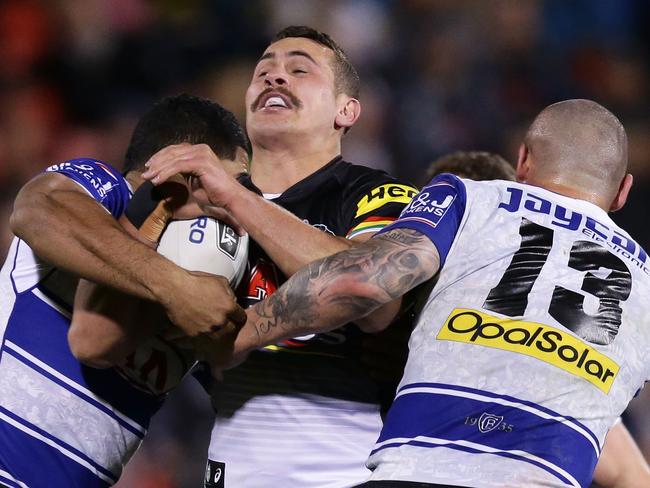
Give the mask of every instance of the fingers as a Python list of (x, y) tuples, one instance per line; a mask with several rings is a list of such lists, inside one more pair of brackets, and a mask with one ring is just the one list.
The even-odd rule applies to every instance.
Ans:
[(143, 174), (143, 178), (151, 180), (158, 175), (159, 179), (157, 182), (165, 181), (159, 177), (160, 170), (166, 167), (173, 162), (186, 157), (190, 151), (192, 146), (186, 143), (167, 146), (155, 153), (145, 164), (146, 171)]
[(241, 329), (241, 327), (245, 324), (247, 320), (247, 316), (245, 310), (241, 307), (237, 305), (232, 312), (228, 314), (228, 317), (232, 323), (236, 326), (237, 330)]
[(145, 165), (147, 169), (143, 174), (144, 178), (149, 180), (156, 185), (158, 185), (179, 173), (193, 175), (200, 177), (208, 171), (219, 171), (218, 167), (220, 160), (208, 146), (204, 144), (195, 145), (184, 143), (165, 147), (152, 156)]
[(216, 339), (231, 333), (237, 333), (246, 321), (246, 313), (237, 303), (235, 295), (226, 278), (196, 271), (186, 273), (192, 279), (170, 299), (172, 300), (167, 311), (169, 318), (190, 337), (196, 337), (205, 336)]
[(204, 162), (196, 159), (193, 154), (179, 156), (172, 160), (163, 160), (147, 169), (142, 175), (145, 179), (149, 180), (156, 186), (160, 185), (178, 174), (196, 174), (200, 172)]

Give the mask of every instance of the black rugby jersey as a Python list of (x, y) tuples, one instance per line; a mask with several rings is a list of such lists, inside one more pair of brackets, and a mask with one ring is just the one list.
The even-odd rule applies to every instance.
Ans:
[[(346, 162), (339, 156), (317, 171), (294, 185), (272, 201), (314, 227), (337, 236), (350, 238), (368, 232), (374, 233), (397, 219), (401, 211), (418, 191), (410, 185), (402, 183), (383, 171)], [(349, 325), (337, 330), (303, 339), (292, 339), (273, 346), (266, 346), (265, 352), (290, 352), (331, 357), (355, 357), (359, 344), (360, 331), (354, 326)], [(244, 279), (238, 294), (245, 307), (251, 306), (270, 295), (287, 279), (257, 243), (251, 240), (249, 246), (249, 267), (248, 280)], [(243, 175), (239, 181), (251, 191), (262, 194), (252, 181), (249, 175)]]
[[(225, 488), (281, 486), (289, 488), (342, 488), (358, 484), (367, 478), (365, 460), (381, 429), (381, 385), (369, 377), (368, 370), (361, 362), (362, 332), (350, 323), (343, 328), (321, 334), (296, 338), (253, 352), (242, 365), (224, 372), (223, 381), (213, 383), (209, 389), (216, 415), (208, 451), (208, 468), (220, 469)], [(309, 224), (334, 235), (351, 238), (364, 232), (375, 232), (395, 220), (416, 192), (415, 188), (404, 184), (382, 171), (351, 164), (339, 157), (288, 189), (272, 201)], [(257, 244), (249, 240), (249, 279), (243, 281), (243, 301), (249, 306), (273, 293), (286, 279)], [(260, 193), (248, 176), (240, 180), (247, 188)]]

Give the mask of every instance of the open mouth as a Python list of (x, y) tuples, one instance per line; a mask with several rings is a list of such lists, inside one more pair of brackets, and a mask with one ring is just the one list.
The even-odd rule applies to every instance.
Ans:
[(288, 104), (281, 97), (277, 95), (274, 95), (267, 98), (263, 105), (263, 108), (277, 107), (284, 108), (289, 108)]
[(269, 91), (260, 95), (254, 105), (254, 110), (270, 110), (270, 111), (286, 109), (300, 108), (300, 102), (290, 94), (275, 90), (269, 90)]

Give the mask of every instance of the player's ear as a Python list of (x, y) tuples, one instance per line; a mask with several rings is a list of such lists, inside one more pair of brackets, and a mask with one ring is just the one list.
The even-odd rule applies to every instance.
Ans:
[(625, 204), (631, 188), (633, 183), (633, 177), (630, 173), (626, 174), (621, 183), (618, 191), (610, 207), (609, 211), (614, 212), (622, 208)]
[(516, 170), (516, 180), (519, 182), (525, 183), (527, 179), (528, 173), (530, 169), (530, 153), (528, 148), (525, 143), (522, 143), (519, 148), (518, 155)]
[(359, 118), (361, 110), (361, 106), (359, 101), (344, 94), (340, 94), (338, 97), (339, 107), (335, 120), (335, 128), (350, 128), (356, 121)]
[(250, 164), (250, 159), (249, 155), (245, 149), (241, 147), (238, 146), (236, 150), (236, 155), (235, 160), (242, 166), (243, 170), (247, 172)]

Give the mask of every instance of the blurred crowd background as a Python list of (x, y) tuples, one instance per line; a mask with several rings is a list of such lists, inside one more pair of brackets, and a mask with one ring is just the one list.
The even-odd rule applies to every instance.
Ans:
[[(636, 184), (627, 208), (612, 216), (648, 250), (650, 246), (649, 206), (650, 196), (650, 77), (650, 2), (641, 0), (59, 0), (1, 0), (0, 7), (0, 252), (4, 257), (10, 237), (7, 221), (13, 199), (21, 185), (48, 165), (73, 157), (96, 157), (119, 167), (137, 117), (162, 96), (184, 92), (212, 98), (235, 112), (244, 122), (244, 93), (256, 61), (274, 33), (289, 24), (307, 24), (332, 35), (355, 63), (362, 79), (362, 119), (344, 139), (344, 155), (351, 161), (382, 168), (421, 185), (427, 164), (446, 152), (463, 149), (496, 151), (513, 162), (524, 131), (536, 113), (547, 104), (566, 98), (592, 98), (616, 113), (627, 129), (630, 143), (629, 160)], [(152, 423), (151, 435), (127, 470), (119, 488), (180, 488), (200, 486), (212, 418), (207, 398), (190, 378)], [(646, 456), (650, 459), (650, 416), (642, 393), (624, 416)]]

